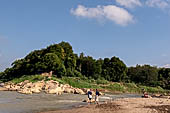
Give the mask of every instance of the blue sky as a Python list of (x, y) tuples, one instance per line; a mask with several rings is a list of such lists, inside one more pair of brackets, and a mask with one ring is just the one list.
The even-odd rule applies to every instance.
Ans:
[(97, 59), (115, 56), (119, 57), (128, 66), (133, 66), (137, 64), (148, 64), (156, 66), (168, 66), (170, 63), (170, 51), (169, 53), (170, 45), (170, 0), (0, 0), (0, 71), (2, 71), (9, 66), (14, 60), (25, 57), (31, 51), (44, 48), (49, 45), (63, 41), (69, 42), (73, 47), (74, 52), (78, 54), (82, 52)]

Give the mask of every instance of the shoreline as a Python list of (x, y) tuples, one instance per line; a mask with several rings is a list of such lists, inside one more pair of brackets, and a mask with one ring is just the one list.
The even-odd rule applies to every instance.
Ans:
[(41, 113), (170, 113), (170, 99), (158, 98), (126, 98), (122, 99), (118, 99), (111, 102), (104, 103), (97, 105), (95, 104), (83, 106), (76, 108), (64, 110), (59, 110), (43, 112), (38, 112)]
[[(170, 113), (170, 104), (170, 99), (166, 98), (142, 98), (141, 95), (133, 94), (108, 94), (101, 96), (100, 97), (99, 102), (100, 100), (100, 105), (93, 104), (89, 105), (87, 102), (83, 102), (83, 100), (87, 98), (87, 95), (71, 94), (56, 95), (54, 94), (46, 94), (44, 93), (27, 95), (18, 93), (14, 91), (0, 91), (0, 113), (52, 113), (113, 113), (161, 113), (156, 111), (164, 110), (166, 111), (169, 110), (168, 112), (163, 112), (166, 113)], [(137, 112), (133, 111), (134, 110), (139, 111)], [(139, 112), (141, 110), (144, 112)], [(152, 111), (154, 112), (149, 112)]]
[[(55, 110), (62, 109), (66, 110), (67, 109), (73, 109), (76, 107), (81, 107), (85, 105), (85, 106), (89, 103), (83, 102), (83, 100), (87, 99), (87, 95), (72, 94), (68, 94), (66, 93), (61, 95), (51, 94), (41, 93), (37, 94), (33, 94), (29, 95), (17, 93), (16, 91), (0, 91), (0, 113), (35, 113), (39, 112)], [(100, 102), (108, 101), (108, 100), (112, 99), (114, 100), (120, 98), (124, 98), (129, 97), (133, 98), (133, 96), (137, 97), (141, 97), (141, 95), (127, 94), (123, 94), (119, 95), (115, 94), (107, 95), (100, 96)]]

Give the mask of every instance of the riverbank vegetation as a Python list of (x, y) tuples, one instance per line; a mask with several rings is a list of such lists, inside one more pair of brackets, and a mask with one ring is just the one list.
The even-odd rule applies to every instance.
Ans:
[(155, 66), (145, 65), (137, 65), (133, 67), (127, 67), (125, 63), (119, 58), (114, 56), (110, 58), (103, 58), (95, 59), (91, 56), (86, 56), (82, 53), (79, 55), (74, 53), (71, 45), (67, 42), (62, 42), (58, 44), (54, 44), (40, 50), (35, 50), (31, 52), (25, 57), (17, 60), (13, 62), (11, 68), (7, 68), (4, 72), (0, 72), (0, 81), (3, 82), (11, 81), (16, 82), (22, 81), (22, 79), (30, 79), (30, 81), (35, 81), (45, 79), (40, 75), (43, 73), (53, 71), (53, 76), (51, 79), (59, 80), (60, 82), (67, 83), (75, 87), (84, 88), (102, 88), (109, 89), (113, 91), (128, 92), (140, 92), (141, 88), (146, 89), (151, 92), (157, 91), (161, 91), (164, 89), (170, 89), (170, 68), (159, 68)]
[(138, 84), (133, 83), (117, 82), (112, 82), (105, 80), (105, 82), (103, 82), (103, 80), (96, 79), (98, 80), (90, 79), (90, 80), (86, 77), (64, 77), (60, 78), (52, 77), (51, 78), (43, 77), (40, 75), (32, 75), (28, 76), (23, 76), (19, 78), (16, 78), (10, 81), (11, 82), (15, 84), (23, 82), (26, 80), (28, 80), (33, 83), (35, 82), (45, 80), (43, 81), (48, 81), (52, 80), (57, 81), (62, 84), (68, 84), (73, 87), (78, 88), (90, 88), (95, 90), (96, 88), (103, 91), (104, 92), (121, 93), (142, 93), (143, 89), (144, 90), (150, 93), (169, 93), (169, 91), (162, 88), (158, 86), (159, 87), (153, 87), (145, 86)]

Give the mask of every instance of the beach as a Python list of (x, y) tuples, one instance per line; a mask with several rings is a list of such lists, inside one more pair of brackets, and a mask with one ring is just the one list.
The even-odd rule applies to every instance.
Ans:
[(118, 99), (111, 102), (103, 103), (98, 105), (94, 104), (83, 106), (84, 107), (75, 108), (67, 110), (59, 110), (55, 111), (41, 112), (42, 113), (170, 113), (170, 99), (158, 98), (124, 98), (122, 99)]
[(87, 99), (87, 95), (71, 94), (67, 94), (59, 95), (42, 93), (36, 94), (27, 95), (9, 91), (0, 91), (0, 113), (170, 113), (170, 99), (164, 98), (144, 98), (140, 97), (143, 95), (139, 94), (106, 94), (99, 97), (100, 104), (99, 105), (93, 104), (95, 103), (89, 104), (87, 102), (83, 102), (83, 100)]

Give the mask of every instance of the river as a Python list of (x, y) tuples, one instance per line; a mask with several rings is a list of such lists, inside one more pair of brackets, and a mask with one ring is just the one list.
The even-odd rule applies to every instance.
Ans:
[[(81, 101), (87, 98), (87, 95), (69, 94), (56, 95), (54, 94), (47, 94), (43, 93), (37, 94), (27, 95), (18, 93), (14, 91), (15, 92), (5, 91), (0, 91), (0, 113), (35, 113), (43, 111), (53, 110), (62, 109), (67, 109), (75, 107), (82, 105), (86, 105), (87, 103)], [(107, 100), (111, 100), (121, 98), (128, 98), (141, 97), (141, 95), (133, 94), (107, 94), (103, 96), (100, 96), (100, 101), (102, 102)]]

